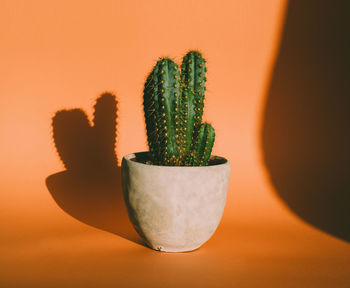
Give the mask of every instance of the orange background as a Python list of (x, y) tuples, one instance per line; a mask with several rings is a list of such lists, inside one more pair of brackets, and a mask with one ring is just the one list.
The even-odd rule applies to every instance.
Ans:
[[(0, 287), (234, 287), (348, 287), (350, 283), (350, 250), (348, 244), (308, 226), (289, 212), (274, 195), (263, 165), (259, 141), (264, 100), (277, 51), (286, 8), (286, 1), (222, 1), (9, 1), (1, 0), (0, 5), (0, 158), (1, 183), (0, 187)], [(160, 56), (169, 56), (179, 62), (188, 49), (199, 49), (207, 60), (208, 74), (205, 114), (204, 118), (214, 124), (217, 136), (213, 153), (228, 158), (231, 164), (231, 177), (226, 209), (222, 223), (213, 238), (200, 249), (192, 253), (176, 254), (158, 253), (126, 239), (82, 223), (62, 211), (52, 198), (45, 184), (46, 177), (63, 169), (52, 140), (51, 119), (58, 109), (82, 107), (91, 117), (95, 99), (106, 90), (116, 94), (119, 102), (117, 149), (119, 161), (123, 155), (147, 149), (142, 108), (142, 90), (146, 75)]]

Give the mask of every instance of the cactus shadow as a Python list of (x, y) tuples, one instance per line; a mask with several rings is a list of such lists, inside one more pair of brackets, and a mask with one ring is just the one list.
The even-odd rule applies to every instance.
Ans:
[(289, 5), (280, 49), (267, 96), (263, 118), (262, 143), (265, 164), (276, 193), (292, 212), (311, 225), (343, 240), (350, 242), (350, 192), (350, 155), (348, 151), (350, 146), (349, 128), (350, 118), (349, 108), (350, 92), (348, 67), (350, 63), (349, 51), (350, 37), (345, 27), (349, 27), (350, 21), (347, 12), (350, 8), (349, 1), (337, 1), (336, 5), (331, 5), (326, 1), (290, 1)]
[(115, 96), (109, 93), (104, 93), (96, 101), (93, 125), (91, 125), (85, 112), (80, 109), (62, 110), (57, 112), (52, 120), (53, 138), (58, 153), (67, 170), (46, 177), (46, 185), (52, 197), (61, 209), (74, 218), (88, 225), (117, 235), (140, 245), (145, 245), (133, 228), (128, 216), (124, 202), (121, 181), (121, 168), (117, 166), (117, 158), (114, 151), (115, 145), (117, 110)]

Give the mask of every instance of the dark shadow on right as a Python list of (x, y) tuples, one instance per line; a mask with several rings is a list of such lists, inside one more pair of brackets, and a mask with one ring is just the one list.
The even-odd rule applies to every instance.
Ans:
[(290, 1), (280, 49), (267, 98), (263, 121), (262, 140), (265, 163), (278, 195), (293, 212), (313, 226), (342, 239), (350, 242), (350, 100), (350, 30), (350, 1), (299, 1)]

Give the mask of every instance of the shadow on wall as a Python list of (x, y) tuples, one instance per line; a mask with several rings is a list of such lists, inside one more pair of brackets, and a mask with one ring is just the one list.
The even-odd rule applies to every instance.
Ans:
[(305, 221), (320, 229), (350, 242), (350, 128), (350, 56), (350, 36), (349, 32), (350, 22), (349, 14), (350, 8), (350, 1), (290, 1), (280, 49), (267, 99), (262, 134), (262, 141), (265, 163), (277, 193), (290, 209)]
[(67, 170), (49, 176), (46, 180), (46, 184), (52, 196), (60, 208), (73, 217), (89, 225), (118, 235), (141, 245), (142, 241), (134, 230), (128, 218), (123, 198), (121, 182), (121, 168), (116, 166), (117, 162), (115, 151), (117, 104), (114, 94), (105, 93), (98, 98), (95, 107), (93, 126), (90, 125), (88, 118), (83, 110), (77, 109), (58, 111), (52, 120), (54, 142), (59, 155)]

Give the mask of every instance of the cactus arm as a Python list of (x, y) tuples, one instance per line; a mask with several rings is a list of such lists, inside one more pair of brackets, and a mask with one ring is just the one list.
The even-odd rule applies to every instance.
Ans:
[(165, 58), (160, 60), (161, 67), (159, 72), (159, 83), (160, 117), (160, 122), (161, 128), (159, 129), (160, 137), (163, 149), (162, 153), (163, 165), (178, 165), (179, 158), (179, 154), (180, 145), (179, 147), (180, 135), (178, 129), (180, 114), (179, 108), (180, 88), (180, 73), (177, 64), (169, 59)]
[(160, 147), (159, 143), (158, 126), (159, 113), (158, 96), (158, 73), (159, 65), (156, 65), (151, 72), (148, 77), (145, 84), (144, 91), (143, 103), (147, 134), (148, 143), (151, 154), (152, 155), (154, 164), (158, 164), (160, 160), (159, 147)]
[(215, 131), (213, 127), (209, 124), (205, 123), (201, 125), (198, 135), (198, 137), (193, 154), (193, 156), (192, 165), (197, 166), (204, 166), (208, 164), (212, 149), (215, 139)]
[(204, 124), (207, 128), (207, 135), (206, 142), (203, 154), (201, 164), (200, 162), (200, 166), (203, 166), (208, 165), (209, 160), (211, 155), (212, 150), (215, 140), (215, 131), (211, 124)]
[(182, 105), (182, 132), (184, 136), (184, 140), (182, 144), (182, 148), (185, 152), (185, 154), (189, 154), (195, 143), (194, 139), (196, 139), (201, 124), (203, 112), (203, 106), (206, 80), (205, 75), (206, 72), (205, 61), (200, 53), (196, 51), (191, 51), (185, 55), (181, 67), (182, 71), (181, 75), (182, 91), (182, 97), (181, 101)]
[(166, 165), (177, 165), (179, 158), (179, 132), (177, 128), (180, 113), (179, 109), (180, 87), (180, 73), (177, 65), (171, 59), (163, 58), (158, 61), (146, 82), (144, 90), (144, 109), (148, 141), (149, 147), (155, 164)]

